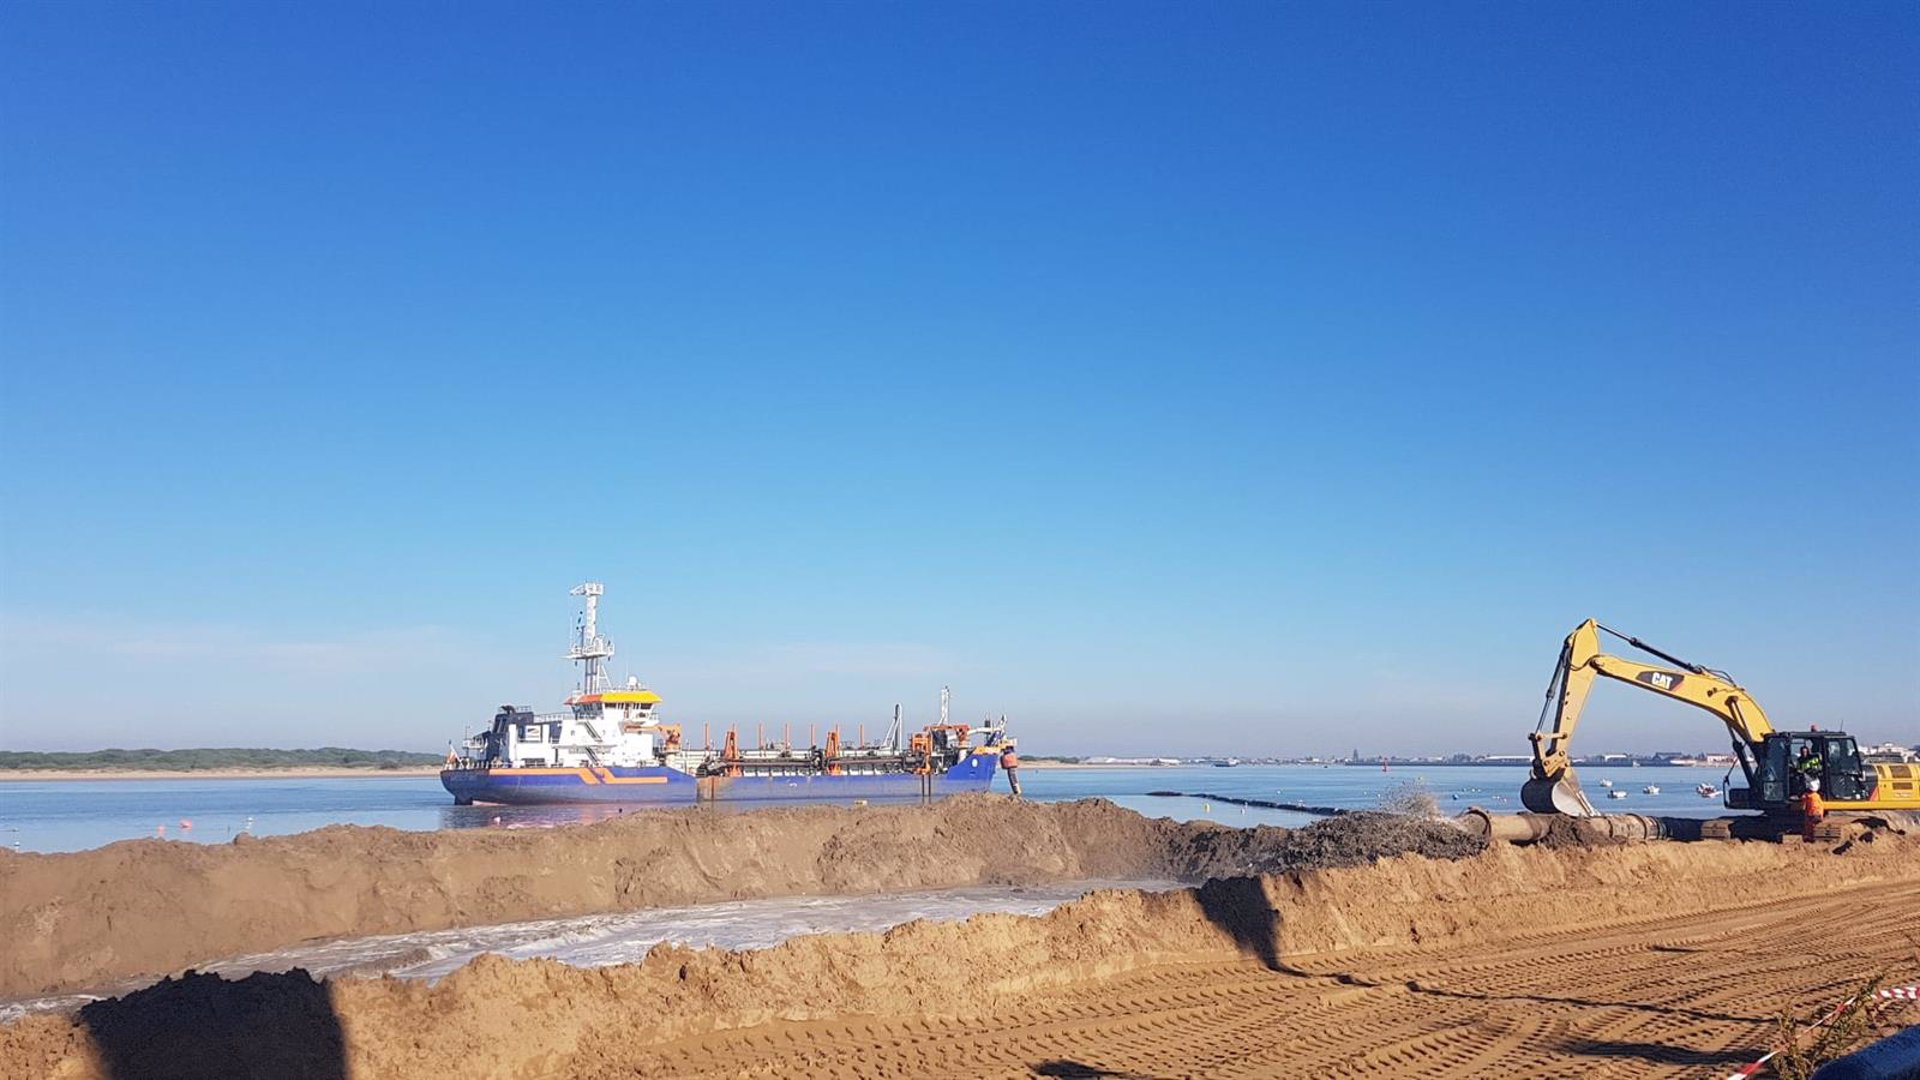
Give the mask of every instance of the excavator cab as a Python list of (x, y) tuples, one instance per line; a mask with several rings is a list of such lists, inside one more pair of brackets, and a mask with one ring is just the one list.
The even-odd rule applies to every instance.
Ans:
[(1844, 733), (1815, 731), (1793, 732), (1772, 731), (1753, 750), (1754, 759), (1750, 764), (1751, 788), (1732, 788), (1727, 792), (1726, 805), (1730, 808), (1779, 812), (1794, 811), (1810, 787), (1809, 780), (1817, 780), (1820, 797), (1833, 801), (1867, 801), (1873, 798), (1878, 776), (1864, 766), (1855, 738)]

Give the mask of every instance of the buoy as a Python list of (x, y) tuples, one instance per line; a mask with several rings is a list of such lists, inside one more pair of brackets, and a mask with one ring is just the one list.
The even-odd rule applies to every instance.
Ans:
[(155, 832), (156, 836), (163, 837), (166, 835), (166, 827), (164, 824), (156, 825)]
[(492, 819), (492, 824), (496, 825), (501, 824), (502, 820), (501, 816), (496, 815)]

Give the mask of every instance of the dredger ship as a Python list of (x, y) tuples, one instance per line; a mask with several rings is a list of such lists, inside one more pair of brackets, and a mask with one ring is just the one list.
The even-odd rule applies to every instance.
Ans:
[(832, 801), (929, 798), (990, 789), (1004, 741), (1005, 721), (977, 726), (949, 722), (949, 693), (942, 689), (940, 721), (905, 736), (897, 705), (891, 725), (880, 741), (843, 743), (839, 729), (830, 729), (823, 744), (796, 749), (788, 736), (769, 744), (761, 731), (754, 746), (743, 747), (737, 731), (729, 728), (716, 748), (709, 730), (698, 747), (690, 746), (681, 724), (665, 723), (656, 713), (662, 697), (633, 678), (614, 689), (603, 670), (615, 647), (597, 631), (597, 608), (605, 586), (593, 581), (570, 590), (585, 601), (568, 659), (581, 665), (581, 681), (561, 712), (539, 714), (509, 704), (501, 707), (486, 730), (466, 738), (439, 775), (456, 804), (529, 805), (591, 803), (678, 805), (714, 801)]

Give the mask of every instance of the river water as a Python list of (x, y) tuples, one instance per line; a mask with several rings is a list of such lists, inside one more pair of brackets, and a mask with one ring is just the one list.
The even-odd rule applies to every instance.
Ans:
[[(418, 831), (448, 828), (531, 828), (594, 821), (625, 812), (613, 807), (455, 807), (434, 776), (280, 779), (0, 781), (0, 845), (20, 851), (54, 852), (80, 850), (118, 841), (163, 836), (168, 840), (221, 843), (244, 831), (263, 836), (300, 832), (334, 824), (380, 825)], [(1052, 801), (1101, 796), (1148, 815), (1186, 820), (1211, 819), (1230, 825), (1302, 825), (1313, 819), (1303, 814), (1232, 806), (1200, 797), (1154, 797), (1149, 792), (1171, 790), (1353, 809), (1373, 808), (1400, 785), (1416, 785), (1432, 793), (1446, 813), (1478, 804), (1492, 810), (1516, 811), (1524, 767), (1478, 766), (1381, 769), (1352, 766), (1128, 767), (1124, 768), (1025, 768), (1020, 775), (1028, 798)], [(1610, 778), (1629, 798), (1602, 803), (1603, 809), (1676, 816), (1712, 816), (1723, 811), (1718, 799), (1700, 799), (1693, 787), (1703, 781), (1721, 784), (1722, 771), (1692, 768), (1581, 769), (1585, 789), (1597, 800), (1606, 792), (1599, 781)], [(730, 804), (719, 812), (751, 808), (753, 804)], [(1658, 795), (1641, 792), (1650, 783), (1663, 789)]]

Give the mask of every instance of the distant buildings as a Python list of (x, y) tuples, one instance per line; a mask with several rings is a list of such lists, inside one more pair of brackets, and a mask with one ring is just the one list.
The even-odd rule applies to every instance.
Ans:
[(1869, 760), (1897, 762), (1908, 762), (1920, 759), (1920, 746), (1908, 747), (1890, 742), (1861, 748), (1863, 756)]

